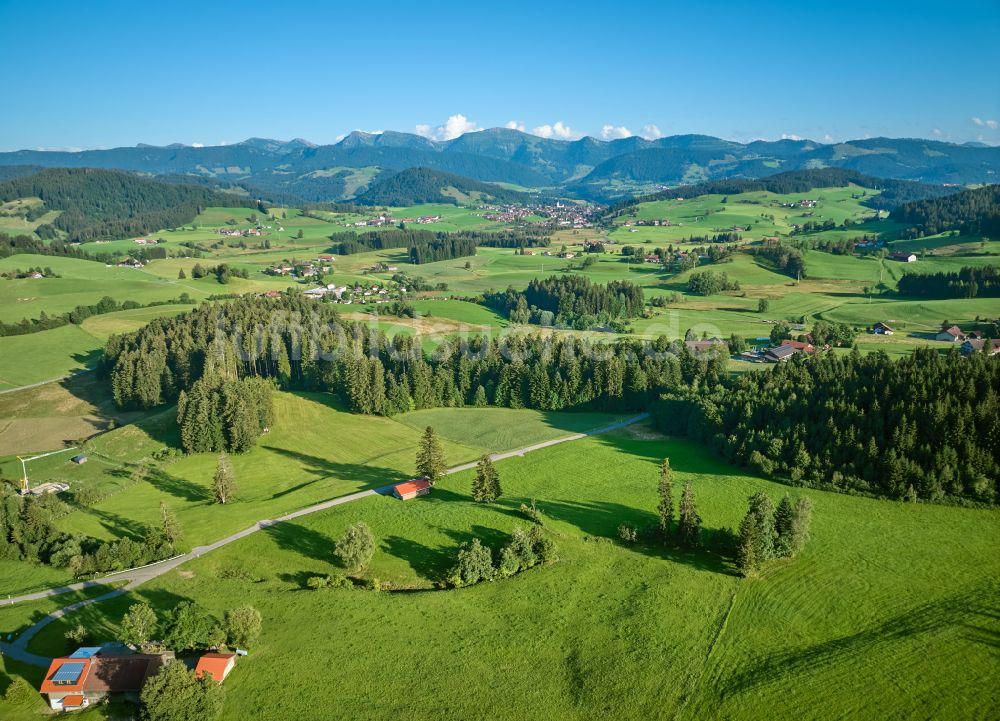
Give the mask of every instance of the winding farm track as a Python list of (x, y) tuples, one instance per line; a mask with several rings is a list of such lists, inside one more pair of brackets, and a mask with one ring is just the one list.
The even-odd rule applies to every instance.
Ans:
[[(386, 495), (392, 491), (392, 485), (357, 492), (309, 506), (273, 519), (262, 520), (247, 528), (206, 545), (197, 547), (187, 553), (149, 565), (108, 575), (97, 581), (86, 581), (19, 596), (0, 601), (4, 605), (37, 600), (94, 586), (123, 581), (128, 582), (119, 588), (93, 598), (82, 600), (50, 613), (37, 621), (12, 642), (0, 642), (0, 654), (31, 665), (48, 667), (52, 659), (27, 652), (27, 645), (38, 632), (50, 623), (86, 605), (120, 596), (148, 581), (164, 574), (186, 562), (274, 525), (374, 495)], [(491, 455), (493, 462), (513, 457), (521, 457), (528, 453), (560, 444), (615, 431), (646, 419), (649, 414), (644, 413), (604, 427)], [(477, 462), (471, 462), (450, 468), (446, 471), (448, 475), (476, 468)]]

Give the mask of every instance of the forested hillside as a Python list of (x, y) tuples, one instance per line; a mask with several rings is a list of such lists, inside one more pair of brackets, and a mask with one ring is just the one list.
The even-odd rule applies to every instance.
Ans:
[(591, 408), (606, 410), (644, 409), (659, 394), (693, 382), (711, 389), (725, 373), (725, 360), (692, 358), (662, 338), (654, 342), (632, 341), (597, 345), (573, 336), (550, 337), (514, 335), (490, 338), (477, 336), (445, 342), (431, 358), (425, 355), (418, 339), (403, 333), (390, 338), (365, 326), (341, 320), (333, 304), (319, 304), (295, 293), (276, 299), (245, 297), (223, 304), (208, 304), (181, 316), (157, 319), (133, 335), (112, 337), (106, 346), (102, 369), (120, 406), (152, 407), (175, 401), (183, 390), (188, 396), (207, 371), (214, 387), (228, 379), (255, 377), (274, 379), (282, 388), (324, 390), (340, 395), (356, 412), (387, 415), (423, 408), (470, 405), (544, 409)]
[(458, 195), (472, 195), (483, 201), (503, 203), (525, 203), (529, 199), (526, 194), (502, 188), (498, 186), (449, 173), (419, 167), (405, 170), (388, 177), (381, 177), (363, 193), (357, 197), (355, 202), (364, 205), (381, 205), (401, 207), (430, 203), (458, 203)]
[(936, 501), (948, 496), (995, 503), (1000, 480), (1000, 364), (982, 353), (967, 357), (918, 348), (912, 355), (893, 361), (881, 352), (863, 356), (856, 351), (846, 356), (827, 354), (811, 360), (799, 355), (793, 362), (776, 365), (770, 372), (744, 373), (713, 391), (691, 391), (669, 394), (657, 407), (658, 424), (667, 432), (684, 434), (711, 444), (724, 457), (753, 467), (765, 473), (786, 475), (795, 483), (902, 498), (907, 495)]
[(336, 254), (347, 255), (372, 251), (407, 247), (411, 262), (418, 264), (451, 258), (475, 255), (476, 246), (508, 248), (547, 246), (550, 242), (546, 235), (532, 232), (512, 231), (484, 231), (436, 232), (419, 228), (386, 228), (357, 234), (352, 232), (338, 233), (331, 236), (331, 240), (335, 241), (332, 249)]
[(628, 208), (643, 202), (695, 197), (710, 194), (733, 195), (752, 192), (769, 192), (777, 194), (805, 193), (814, 188), (843, 187), (852, 184), (881, 192), (862, 202), (871, 208), (890, 209), (907, 202), (928, 198), (934, 198), (957, 192), (957, 189), (910, 181), (875, 178), (853, 170), (839, 168), (814, 169), (783, 172), (758, 178), (731, 178), (678, 187), (618, 203), (609, 207), (608, 214), (611, 218)]
[(942, 197), (921, 200), (903, 205), (892, 211), (891, 218), (896, 221), (913, 227), (903, 234), (907, 237), (919, 237), (938, 234), (945, 231), (956, 230), (963, 234), (1000, 237), (1000, 183), (955, 193)]
[(50, 169), (0, 183), (0, 202), (29, 197), (39, 197), (47, 209), (57, 209), (63, 211), (52, 223), (39, 226), (35, 232), (42, 238), (55, 238), (61, 230), (72, 242), (126, 237), (177, 226), (191, 221), (204, 207), (226, 205), (257, 207), (256, 201), (193, 186), (166, 184), (117, 171), (85, 169)]

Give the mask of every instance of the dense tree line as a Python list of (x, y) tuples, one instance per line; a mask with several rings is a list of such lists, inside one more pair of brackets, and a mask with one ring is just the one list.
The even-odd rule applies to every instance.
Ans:
[(736, 554), (737, 567), (744, 576), (755, 576), (767, 561), (778, 558), (789, 558), (801, 551), (808, 539), (813, 502), (807, 497), (801, 497), (794, 503), (786, 493), (776, 508), (765, 493), (758, 491), (748, 498), (748, 511), (739, 527)]
[(767, 474), (780, 473), (801, 484), (901, 498), (905, 496), (934, 500), (953, 497), (995, 502), (1000, 476), (1000, 363), (979, 353), (965, 359), (956, 353), (944, 356), (931, 349), (918, 349), (910, 356), (892, 361), (883, 352), (862, 356), (856, 350), (845, 356), (827, 354), (814, 358), (799, 356), (764, 373), (745, 374), (711, 391), (687, 391), (665, 395), (654, 411), (661, 429), (707, 441), (726, 459), (749, 465)]
[(900, 295), (933, 298), (961, 298), (994, 297), (1000, 296), (1000, 273), (996, 267), (989, 265), (980, 267), (963, 267), (957, 272), (917, 273), (904, 273), (897, 283), (897, 288)]
[(644, 309), (644, 299), (642, 287), (627, 281), (612, 281), (605, 285), (592, 283), (585, 275), (566, 275), (532, 280), (524, 292), (509, 288), (505, 291), (489, 291), (483, 295), (482, 303), (508, 316), (511, 321), (517, 323), (533, 322), (548, 326), (593, 327), (597, 325), (641, 316)]
[(0, 483), (0, 558), (38, 562), (68, 569), (78, 577), (126, 569), (170, 557), (180, 550), (181, 535), (173, 514), (166, 506), (161, 506), (161, 522), (159, 526), (150, 527), (138, 538), (127, 537), (114, 541), (98, 541), (92, 538), (68, 534), (57, 528), (57, 520), (71, 509), (55, 495), (21, 496), (12, 484)]
[(942, 197), (920, 200), (900, 206), (893, 210), (890, 216), (893, 221), (913, 227), (903, 233), (903, 237), (916, 238), (956, 229), (963, 234), (1000, 237), (1000, 183), (970, 190), (966, 190)]
[(759, 246), (746, 249), (748, 253), (767, 259), (777, 271), (797, 279), (807, 277), (805, 260), (803, 254), (799, 249), (788, 246), (778, 241), (768, 241)]
[(705, 296), (718, 294), (723, 292), (740, 290), (740, 285), (738, 281), (731, 281), (725, 272), (718, 273), (713, 271), (704, 271), (691, 274), (688, 280), (687, 287), (689, 292), (696, 294)]
[(115, 260), (115, 256), (108, 253), (93, 254), (57, 239), (46, 242), (30, 236), (24, 235), (11, 236), (0, 232), (0, 258), (21, 254), (30, 254), (73, 258), (98, 262), (106, 264), (111, 263)]
[(533, 232), (509, 231), (486, 232), (482, 231), (464, 231), (453, 233), (431, 231), (426, 229), (398, 228), (394, 227), (359, 233), (349, 232), (330, 235), (333, 242), (332, 252), (345, 255), (388, 249), (407, 248), (412, 263), (431, 262), (425, 259), (440, 260), (474, 255), (476, 246), (506, 248), (543, 247), (548, 246), (550, 241), (547, 235)]
[[(274, 385), (269, 380), (255, 377), (226, 379), (213, 368), (209, 356), (209, 363), (203, 376), (193, 384), (189, 392), (181, 390), (178, 397), (177, 417), (182, 447), (187, 453), (227, 451), (233, 453), (243, 453), (252, 448), (258, 438), (271, 424), (273, 412), (271, 393)], [(116, 367), (116, 373), (128, 368), (126, 364)], [(121, 378), (120, 374), (112, 377), (113, 384)], [(226, 493), (217, 493), (225, 503)], [(222, 484), (217, 482), (215, 488), (221, 492)]]
[(415, 338), (401, 334), (391, 339), (363, 325), (340, 320), (332, 304), (318, 304), (295, 293), (277, 299), (242, 297), (225, 304), (207, 303), (193, 311), (176, 317), (155, 319), (137, 333), (109, 338), (100, 370), (110, 379), (116, 403), (122, 406), (152, 407), (175, 401), (183, 389), (188, 395), (207, 370), (228, 379), (253, 377), (272, 379), (282, 388), (330, 391), (339, 394), (355, 412), (388, 415), (420, 408), (472, 405), (552, 410), (585, 407), (613, 410), (644, 409), (656, 395), (692, 382), (714, 388), (726, 372), (725, 359), (697, 358), (687, 353), (683, 345), (661, 337), (654, 341), (622, 340), (614, 344), (593, 343), (580, 338), (513, 335), (497, 338), (477, 336), (446, 341), (428, 358)]
[(108, 296), (104, 297), (96, 304), (78, 306), (71, 311), (58, 315), (49, 315), (42, 311), (38, 318), (32, 319), (25, 318), (16, 323), (0, 323), (0, 337), (27, 334), (48, 330), (70, 324), (78, 325), (91, 316), (125, 310), (173, 304), (187, 304), (193, 302), (186, 292), (176, 299), (157, 301), (153, 301), (143, 304), (130, 300), (119, 302)]
[(414, 264), (420, 264), (476, 255), (476, 245), (474, 239), (442, 233), (430, 241), (413, 245), (409, 249), (409, 261)]
[(62, 210), (61, 214), (50, 224), (40, 226), (35, 232), (41, 237), (56, 237), (55, 231), (61, 231), (72, 241), (83, 241), (119, 238), (148, 233), (163, 228), (172, 228), (190, 222), (207, 206), (232, 206), (259, 207), (256, 201), (195, 186), (167, 184), (117, 171), (82, 168), (69, 169), (55, 168), (0, 183), (0, 201), (7, 202), (18, 198), (37, 197), (43, 201), (45, 208)]

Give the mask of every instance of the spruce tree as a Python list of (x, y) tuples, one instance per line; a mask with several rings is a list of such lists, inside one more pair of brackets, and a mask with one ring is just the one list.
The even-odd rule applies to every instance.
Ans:
[(776, 557), (787, 557), (793, 555), (793, 532), (794, 510), (790, 497), (786, 492), (775, 510), (774, 515), (774, 528), (776, 536), (774, 543)]
[(759, 491), (749, 497), (749, 506), (748, 515), (752, 520), (755, 529), (754, 534), (757, 557), (761, 563), (775, 557), (775, 541), (776, 537), (774, 524), (775, 516), (773, 504), (767, 495)]
[(225, 454), (220, 454), (217, 465), (217, 468), (213, 480), (213, 493), (217, 503), (224, 504), (232, 500), (235, 493), (235, 478), (233, 470), (228, 458)]
[(737, 546), (737, 565), (741, 574), (746, 577), (754, 575), (758, 572), (760, 565), (760, 559), (758, 555), (757, 530), (753, 515), (748, 512), (740, 523)]
[(657, 508), (659, 519), (659, 528), (665, 538), (669, 537), (674, 521), (674, 506), (672, 494), (672, 471), (670, 466), (669, 459), (665, 458), (661, 465), (658, 489), (660, 499)]
[(502, 494), (498, 474), (489, 455), (484, 454), (477, 465), (476, 475), (472, 487), (473, 499), (478, 502), (492, 503)]
[(427, 426), (421, 439), (416, 461), (417, 473), (421, 476), (427, 478), (432, 485), (443, 476), (446, 469), (446, 462), (441, 444), (431, 426)]
[(701, 519), (697, 512), (691, 481), (687, 481), (684, 486), (682, 497), (679, 508), (678, 525), (678, 542), (682, 548), (689, 549), (697, 548), (700, 543), (700, 533)]

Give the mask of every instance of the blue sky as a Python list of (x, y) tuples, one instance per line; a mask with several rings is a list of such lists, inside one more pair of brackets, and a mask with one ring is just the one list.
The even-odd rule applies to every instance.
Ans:
[(1000, 142), (1000, 1), (783, 3), (759, 2), (545, 3), (243, 2), (83, 2), (0, 0), (0, 66), (5, 67), (0, 118), (0, 149), (113, 147), (138, 143), (221, 144), (256, 136), (330, 143), (353, 129), (416, 131), (444, 139), (464, 130), (509, 125), (553, 137), (648, 135), (699, 132), (737, 140), (791, 136), (830, 141), (881, 135)]

